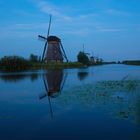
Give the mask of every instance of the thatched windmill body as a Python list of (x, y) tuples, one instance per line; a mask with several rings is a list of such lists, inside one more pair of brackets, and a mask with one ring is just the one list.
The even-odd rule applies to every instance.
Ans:
[(49, 62), (63, 62), (64, 58), (68, 63), (68, 61), (65, 51), (61, 42), (61, 39), (56, 36), (49, 35), (51, 26), (51, 16), (50, 14), (50, 19), (49, 24), (47, 37), (44, 37), (40, 35), (38, 37), (44, 40), (45, 40), (45, 44), (42, 56), (42, 61)]

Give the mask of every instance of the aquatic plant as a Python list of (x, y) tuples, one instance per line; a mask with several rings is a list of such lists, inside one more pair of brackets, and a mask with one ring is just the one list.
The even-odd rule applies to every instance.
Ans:
[[(126, 119), (130, 121), (135, 121), (134, 118), (136, 118), (136, 121), (139, 122), (139, 117), (137, 116), (139, 113), (139, 106), (138, 101), (140, 97), (140, 81), (138, 80), (121, 80), (117, 81), (102, 81), (96, 82), (92, 84), (86, 84), (83, 86), (75, 86), (71, 88), (64, 89), (62, 93), (63, 95), (56, 99), (63, 108), (64, 105), (66, 109), (67, 105), (70, 109), (74, 106), (79, 106), (83, 109), (87, 110), (90, 109), (94, 109), (101, 110), (106, 113), (110, 114), (111, 116), (116, 118), (119, 119)], [(132, 93), (133, 94), (128, 94), (128, 93)], [(132, 88), (129, 87), (134, 87)]]

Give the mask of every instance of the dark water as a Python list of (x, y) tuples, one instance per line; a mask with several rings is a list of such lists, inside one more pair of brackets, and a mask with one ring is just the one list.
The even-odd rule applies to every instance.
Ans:
[(140, 67), (135, 66), (115, 65), (104, 65), (106, 66), (91, 67), (87, 69), (75, 69), (44, 71), (37, 71), (11, 74), (0, 74), (0, 140), (39, 140), (74, 139), (78, 140), (109, 139), (115, 140), (121, 139), (128, 140), (136, 139), (134, 140), (140, 139)]

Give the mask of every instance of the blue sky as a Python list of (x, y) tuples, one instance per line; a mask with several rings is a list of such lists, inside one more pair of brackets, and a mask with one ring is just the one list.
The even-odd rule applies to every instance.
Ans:
[(31, 53), (41, 55), (43, 50), (44, 42), (37, 39), (38, 34), (46, 36), (48, 27), (49, 13), (53, 15), (52, 21), (52, 25), (50, 35), (56, 35), (61, 38), (64, 47), (68, 57), (71, 61), (76, 60), (76, 55), (82, 48), (83, 42), (85, 45), (85, 51), (94, 55), (102, 58), (107, 61), (117, 60), (132, 59), (140, 59), (140, 0), (69, 0), (71, 1), (65, 0), (11, 0), (13, 1), (5, 0), (0, 0), (0, 57), (7, 55), (19, 55), (28, 58)]

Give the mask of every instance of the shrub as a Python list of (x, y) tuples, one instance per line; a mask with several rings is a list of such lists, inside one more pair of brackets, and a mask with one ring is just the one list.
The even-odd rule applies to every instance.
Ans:
[(0, 66), (2, 71), (19, 71), (28, 69), (30, 66), (30, 62), (25, 59), (21, 57), (15, 56), (4, 56), (0, 61)]

